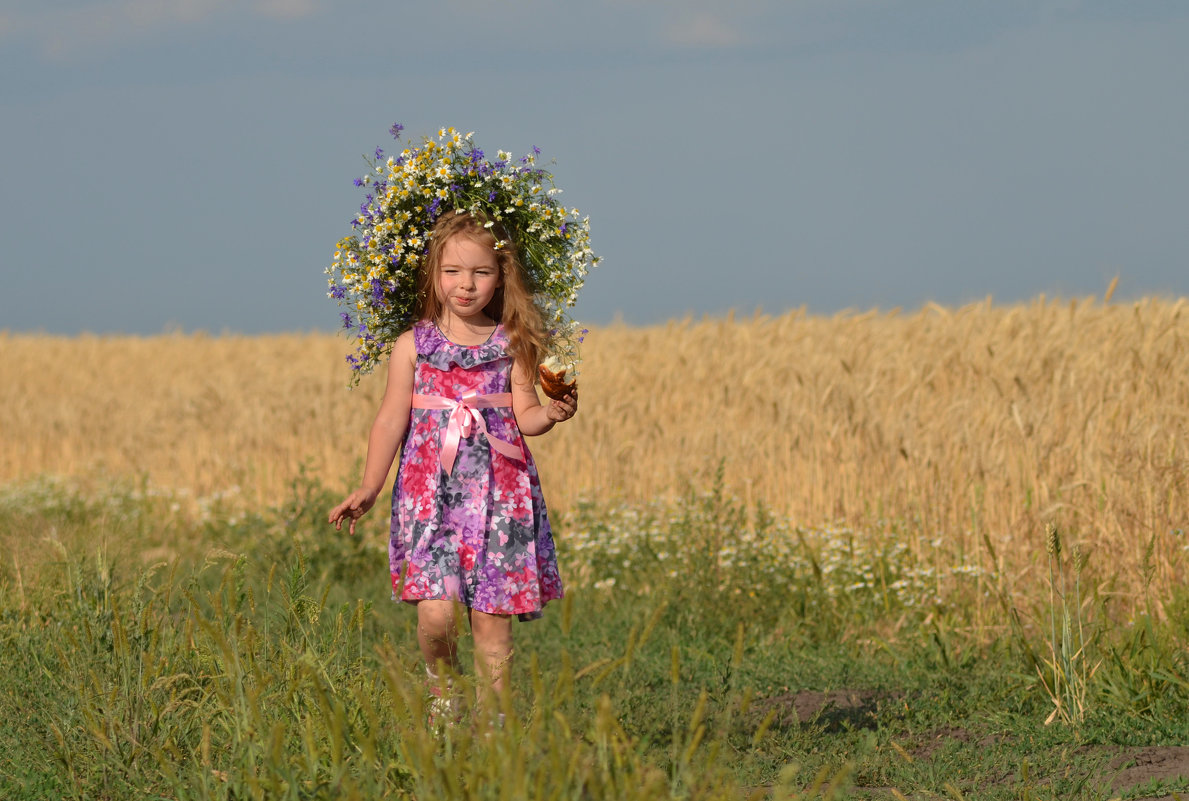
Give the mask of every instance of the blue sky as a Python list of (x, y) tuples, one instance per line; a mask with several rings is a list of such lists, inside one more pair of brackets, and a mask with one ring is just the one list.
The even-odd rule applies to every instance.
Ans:
[(997, 302), (1100, 294), (1118, 273), (1118, 298), (1189, 295), (1189, 101), (1189, 5), (1179, 1), (853, 0), (440, 0), (434, 3), (309, 0), (7, 0), (0, 8), (0, 271), (0, 330), (153, 334), (168, 329), (245, 332), (331, 330), (339, 319), (322, 272), (360, 199), (361, 154), (392, 145), (386, 129), (398, 120), (414, 138), (448, 124), (475, 133), (480, 147), (522, 153), (538, 145), (570, 203), (591, 216), (594, 246), (605, 261), (589, 278), (576, 314), (585, 321), (650, 323), (681, 316), (807, 307), (812, 312), (964, 303), (992, 295)]

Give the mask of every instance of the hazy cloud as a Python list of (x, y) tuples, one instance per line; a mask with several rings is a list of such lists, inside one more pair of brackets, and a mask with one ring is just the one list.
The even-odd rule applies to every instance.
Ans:
[(285, 19), (294, 19), (312, 15), (317, 9), (316, 0), (259, 0), (256, 4), (257, 11), (261, 16)]
[[(20, 36), (36, 43), (44, 56), (52, 60), (68, 60), (121, 46), (126, 43), (188, 27), (243, 15), (245, 6), (232, 0), (116, 0), (112, 2), (92, 2), (70, 8), (46, 8), (32, 4), (0, 18), (0, 37)], [(249, 16), (277, 19), (289, 19), (311, 15), (317, 10), (317, 0), (257, 0), (246, 8)]]
[(682, 47), (700, 47), (723, 48), (741, 45), (744, 41), (744, 37), (740, 32), (717, 16), (708, 12), (697, 12), (688, 17), (673, 22), (664, 32), (665, 42)]

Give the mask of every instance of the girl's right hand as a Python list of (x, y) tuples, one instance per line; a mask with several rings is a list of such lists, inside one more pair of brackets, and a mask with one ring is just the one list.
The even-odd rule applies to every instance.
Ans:
[(334, 525), (336, 529), (341, 531), (343, 520), (349, 520), (349, 534), (354, 535), (356, 522), (361, 517), (374, 505), (379, 492), (359, 488), (354, 491), (341, 503), (330, 512), (328, 522)]

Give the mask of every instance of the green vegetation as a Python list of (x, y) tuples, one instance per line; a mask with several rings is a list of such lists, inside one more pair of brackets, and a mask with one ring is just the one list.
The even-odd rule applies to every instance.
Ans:
[(1189, 743), (1189, 591), (1115, 607), (1108, 579), (1071, 547), (1035, 554), (1036, 565), (1052, 566), (1053, 586), (1018, 588), (999, 574), (991, 544), (979, 557), (904, 546), (906, 523), (861, 533), (842, 525), (800, 530), (724, 495), (721, 477), (676, 505), (644, 507), (579, 506), (555, 522), (569, 592), (540, 622), (516, 626), (515, 694), (499, 701), (508, 722), (493, 727), (494, 706), (476, 707), (468, 676), (457, 681), (463, 720), (439, 736), (426, 729), (423, 681), (410, 609), (388, 602), (382, 514), (369, 519), (362, 536), (337, 535), (322, 522), (335, 496), (302, 474), (282, 506), (257, 515), (217, 501), (192, 502), (134, 486), (82, 492), (62, 483), (38, 482), (0, 488), (0, 532), (6, 556), (0, 567), (0, 797), (104, 799), (652, 799), (841, 798), (1096, 799), (1162, 796), (1189, 789), (1185, 779), (1163, 778), (1111, 789), (1133, 748)]

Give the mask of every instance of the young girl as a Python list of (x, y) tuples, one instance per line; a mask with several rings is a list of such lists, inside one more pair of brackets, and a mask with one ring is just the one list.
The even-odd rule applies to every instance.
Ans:
[(491, 229), (468, 213), (446, 212), (436, 222), (420, 279), (416, 325), (398, 337), (391, 352), (385, 395), (371, 429), (362, 485), (331, 511), (328, 519), (339, 531), (346, 520), (353, 535), (356, 521), (376, 503), (399, 446), (402, 453), (394, 488), (389, 553), (394, 597), (417, 605), (419, 643), (435, 696), (442, 693), (435, 670), (438, 660), (457, 670), (455, 609), (465, 609), (473, 635), (476, 668), (497, 692), (503, 689), (512, 651), (511, 617), (537, 619), (544, 604), (562, 595), (553, 542), (536, 469), (522, 436), (540, 435), (577, 413), (576, 391), (543, 407), (533, 386), (544, 341), (541, 321), (513, 247), (497, 248)]

